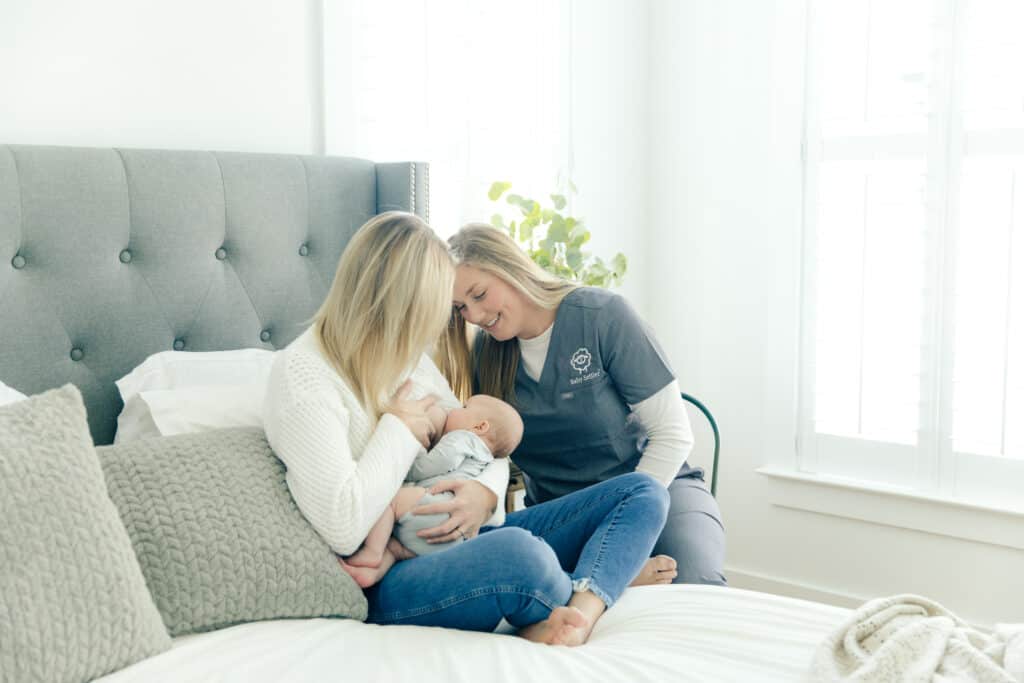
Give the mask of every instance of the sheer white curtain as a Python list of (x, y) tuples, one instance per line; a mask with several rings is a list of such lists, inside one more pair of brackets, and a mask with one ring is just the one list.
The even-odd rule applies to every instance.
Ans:
[(568, 0), (526, 0), (515, 3), (475, 0), (324, 0), (325, 141), (327, 154), (365, 157), (376, 161), (417, 160), (430, 163), (430, 222), (441, 235), (448, 235), (468, 220), (488, 221), (497, 208), (485, 197), (491, 181), (511, 180), (518, 192), (546, 196), (570, 170), (570, 6)]
[(802, 469), (877, 481), (911, 490), (1003, 507), (1024, 508), (1020, 493), (1024, 478), (1024, 31), (1024, 4), (1015, 1), (985, 0), (819, 0), (811, 3), (805, 168), (806, 188), (800, 463)]

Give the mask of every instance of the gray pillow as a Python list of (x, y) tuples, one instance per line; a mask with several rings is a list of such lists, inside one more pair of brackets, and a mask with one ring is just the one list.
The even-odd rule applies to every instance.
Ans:
[(170, 648), (170, 640), (147, 588), (127, 534), (106, 491), (103, 476), (91, 440), (84, 404), (77, 388), (70, 385), (0, 408), (0, 681), (85, 682)]
[(341, 616), (364, 620), (368, 607), (362, 591), (338, 563), (334, 554), (299, 511), (285, 483), (285, 468), (270, 449), (261, 428), (238, 428), (139, 440), (96, 449), (107, 478), (108, 490), (122, 517), (158, 609), (171, 635), (203, 631), (243, 622), (277, 618)]

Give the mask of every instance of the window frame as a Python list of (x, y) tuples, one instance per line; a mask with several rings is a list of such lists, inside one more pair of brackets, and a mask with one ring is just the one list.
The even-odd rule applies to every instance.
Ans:
[[(953, 452), (953, 373), (955, 333), (955, 302), (960, 179), (964, 160), (994, 150), (1024, 152), (1024, 129), (988, 130), (967, 134), (963, 121), (964, 49), (964, 4), (959, 0), (935, 0), (929, 112), (929, 129), (925, 132), (823, 137), (820, 117), (821, 69), (816, 1), (807, 1), (804, 87), (804, 122), (800, 156), (803, 169), (801, 247), (800, 324), (798, 357), (796, 450), (792, 478), (805, 484), (817, 478), (834, 486), (843, 481), (852, 488), (892, 492), (921, 498), (934, 505), (935, 501), (1024, 513), (1024, 502), (1010, 483), (1024, 481), (1024, 458)], [(924, 296), (920, 364), (920, 400), (917, 446), (904, 446), (815, 432), (816, 348), (818, 174), (822, 161), (913, 159), (926, 163), (925, 211), (925, 287), (935, 295)], [(770, 466), (759, 471), (779, 479), (783, 470)]]

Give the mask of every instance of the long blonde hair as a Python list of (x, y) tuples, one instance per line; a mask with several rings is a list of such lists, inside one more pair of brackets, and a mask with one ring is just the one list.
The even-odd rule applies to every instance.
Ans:
[[(529, 258), (505, 232), (484, 223), (469, 223), (449, 239), (449, 249), (457, 265), (468, 265), (498, 277), (520, 292), (536, 305), (548, 310), (557, 309), (564, 297), (579, 286), (547, 272)], [(437, 362), (458, 396), (464, 401), (472, 391), (473, 365), (472, 355), (476, 355), (478, 384), (477, 391), (499, 398), (515, 405), (515, 378), (520, 354), (517, 340), (498, 341), (485, 334), (478, 336), (479, 348), (471, 349), (468, 339), (466, 321), (454, 310), (448, 329), (438, 346)]]
[(339, 373), (351, 386), (367, 412), (376, 420), (381, 415), (385, 404), (403, 374), (411, 368), (419, 356), (442, 334), (450, 316), (454, 268), (445, 244), (420, 217), (404, 212), (387, 212), (374, 217), (362, 226), (351, 239), (340, 259), (331, 289), (313, 319), (314, 332), (324, 354)]

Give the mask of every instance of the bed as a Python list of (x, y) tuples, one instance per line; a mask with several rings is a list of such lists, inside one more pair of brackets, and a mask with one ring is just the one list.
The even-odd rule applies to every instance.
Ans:
[[(428, 168), (420, 163), (379, 164), (359, 159), (235, 153), (10, 146), (0, 147), (0, 380), (28, 395), (73, 382), (82, 393), (94, 444), (111, 444), (122, 404), (114, 381), (158, 351), (213, 351), (245, 348), (280, 349), (296, 337), (327, 291), (339, 256), (351, 234), (369, 217), (384, 210), (407, 210), (428, 218)], [(107, 683), (146, 681), (298, 681), (340, 676), (349, 680), (485, 681), (517, 678), (566, 681), (795, 680), (806, 671), (816, 645), (850, 613), (845, 609), (736, 589), (694, 586), (632, 588), (599, 622), (588, 645), (574, 649), (538, 647), (505, 634), (482, 634), (416, 627), (381, 627), (344, 619), (295, 619), (254, 622), (174, 639), (172, 649), (99, 679)]]

